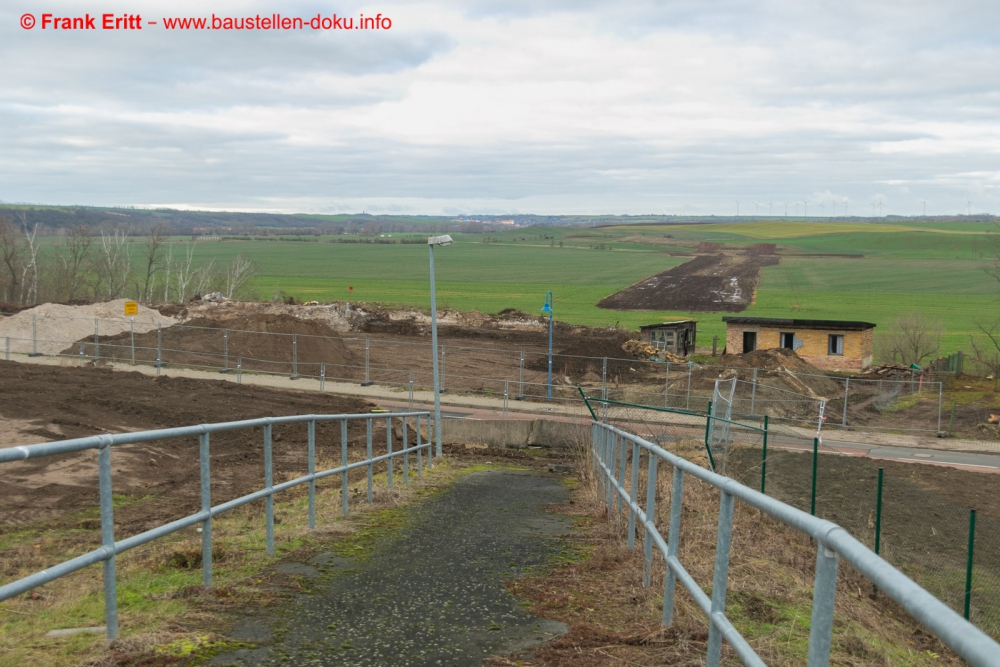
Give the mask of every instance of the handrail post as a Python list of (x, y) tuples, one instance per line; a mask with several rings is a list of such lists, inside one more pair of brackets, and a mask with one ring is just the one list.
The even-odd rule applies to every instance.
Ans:
[(973, 575), (976, 513), (976, 509), (970, 509), (967, 554), (966, 581), (964, 595), (964, 618), (969, 621), (971, 608), (971, 596)]
[(683, 490), (683, 470), (674, 466), (671, 498), (670, 519), (667, 548), (667, 560), (664, 587), (664, 599), (661, 624), (666, 627), (672, 625), (674, 608), (674, 601), (676, 585), (676, 575), (671, 568), (669, 560), (678, 556), (678, 545), (680, 534), (680, 525), (682, 514)]
[(402, 436), (403, 458), (403, 464), (404, 484), (408, 486), (409, 480), (409, 453), (407, 427), (407, 417), (401, 417)]
[[(210, 433), (206, 432), (199, 436), (200, 477), (201, 487), (201, 512), (211, 512), (210, 444)], [(207, 588), (212, 586), (213, 575), (212, 550), (212, 523), (211, 518), (209, 514), (202, 522), (202, 564), (203, 586)]]
[[(655, 502), (657, 479), (658, 456), (649, 451), (648, 458), (646, 510), (644, 517), (646, 522), (655, 522)], [(652, 536), (652, 531), (646, 528), (644, 539), (644, 557), (643, 586), (648, 588), (651, 584), (652, 554), (653, 541)]]
[(807, 667), (828, 667), (833, 625), (838, 563), (838, 554), (820, 541), (817, 546), (817, 561), (814, 586)]
[[(880, 553), (882, 503), (883, 495), (883, 468), (878, 468), (877, 485), (876, 511), (875, 522), (875, 532), (874, 553), (878, 556)], [(873, 593), (877, 595), (878, 589), (877, 585), (873, 584)]]
[(273, 487), (272, 434), (272, 425), (267, 423), (264, 427), (264, 456), (265, 478), (265, 487), (268, 491), (268, 495), (265, 498), (266, 532), (266, 550), (268, 556), (273, 557), (275, 553), (274, 546), (274, 510)]
[(627, 460), (627, 446), (628, 440), (622, 436), (619, 440), (619, 446), (618, 450), (619, 462), (617, 473), (617, 480), (616, 482), (617, 488), (614, 495), (615, 501), (615, 514), (616, 522), (620, 521), (620, 514), (622, 509), (624, 509), (624, 499), (622, 499), (619, 490), (624, 491), (625, 487)]
[(105, 444), (98, 451), (100, 511), (102, 546), (111, 554), (103, 561), (103, 578), (105, 601), (105, 614), (106, 636), (109, 642), (119, 638), (118, 607), (117, 603), (115, 549), (113, 508), (113, 497), (111, 473), (110, 445)]
[(393, 490), (393, 472), (394, 462), (392, 454), (393, 454), (392, 427), (391, 418), (386, 418), (387, 440), (387, 452), (388, 456), (387, 461), (387, 484), (389, 489)]
[(609, 432), (610, 440), (610, 444), (606, 463), (608, 470), (608, 478), (606, 486), (607, 500), (609, 515), (609, 519), (614, 511), (617, 497), (615, 485), (616, 474), (617, 448), (619, 445), (619, 437), (617, 433)]
[(734, 506), (734, 497), (724, 490), (720, 490), (720, 504), (716, 550), (709, 624), (709, 632), (706, 663), (706, 667), (718, 667), (721, 661), (722, 633), (715, 620), (716, 614), (723, 615), (725, 611)]
[[(347, 419), (341, 419), (341, 426), (342, 465), (345, 468), (348, 464), (348, 430)], [(343, 516), (348, 516), (348, 472), (346, 469), (342, 472), (342, 487), (341, 491), (342, 499), (342, 512)]]
[(423, 467), (422, 454), (421, 431), (420, 416), (416, 415), (416, 439), (417, 437), (416, 445), (417, 457), (418, 473), (418, 477), (422, 477), (422, 471)]
[(819, 439), (814, 437), (813, 447), (812, 470), (811, 495), (810, 514), (815, 516), (816, 497), (817, 475), (818, 451)]
[(367, 502), (373, 503), (373, 465), (371, 461), (373, 457), (372, 430), (372, 418), (366, 418), (366, 453), (368, 461), (367, 468)]
[[(308, 474), (312, 477), (315, 473), (315, 428), (316, 424), (315, 420), (308, 421), (308, 449), (307, 453), (308, 459)], [(315, 499), (316, 487), (315, 478), (310, 478), (308, 485), (308, 524), (310, 530), (315, 530)]]
[(633, 549), (635, 542), (635, 532), (636, 514), (633, 505), (636, 501), (638, 490), (639, 473), (640, 451), (639, 445), (633, 441), (632, 452), (632, 470), (629, 497), (629, 502), (628, 513), (629, 517), (627, 547), (629, 549)]

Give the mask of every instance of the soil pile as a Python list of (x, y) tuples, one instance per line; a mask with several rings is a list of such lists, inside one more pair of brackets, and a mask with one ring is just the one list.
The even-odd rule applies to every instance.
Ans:
[[(101, 337), (117, 335), (130, 330), (130, 320), (124, 314), (125, 298), (112, 301), (85, 305), (66, 305), (47, 303), (20, 312), (15, 315), (0, 320), (0, 338), (11, 337), (11, 352), (32, 353), (32, 319), (34, 315), (38, 352), (44, 354), (58, 354), (65, 349), (70, 342), (86, 339), (92, 343), (95, 330), (95, 318), (99, 318), (98, 332)], [(163, 315), (156, 310), (140, 305), (133, 322), (137, 334), (153, 331), (158, 327), (171, 327), (177, 320)], [(74, 355), (78, 350), (74, 348), (68, 352)]]
[(618, 310), (665, 310), (685, 312), (741, 312), (750, 304), (759, 281), (760, 268), (767, 266), (776, 265), (780, 259), (776, 256), (731, 256), (721, 254), (712, 256), (702, 256), (639, 282), (598, 302), (597, 307)]
[[(589, 371), (595, 372), (599, 375), (602, 369), (604, 358), (619, 359), (629, 359), (633, 357), (621, 348), (627, 342), (636, 338), (632, 332), (618, 331), (598, 337), (589, 337), (576, 339), (568, 346), (556, 349), (556, 355), (560, 355), (554, 362), (554, 370), (562, 375), (575, 376), (585, 375)], [(526, 368), (532, 370), (547, 371), (547, 357), (538, 357), (525, 364)]]
[(761, 349), (743, 354), (726, 354), (721, 356), (719, 365), (728, 367), (751, 368), (757, 368), (771, 370), (783, 370), (798, 373), (804, 373), (822, 375), (822, 371), (803, 360), (793, 350), (782, 348), (776, 349)]
[[(236, 368), (237, 360), (241, 358), (243, 370), (290, 373), (294, 354), (299, 374), (319, 375), (319, 363), (344, 366), (354, 365), (354, 357), (336, 331), (320, 320), (301, 319), (287, 314), (240, 314), (222, 319), (196, 318), (160, 332), (161, 363), (216, 368)], [(123, 361), (131, 359), (132, 345), (128, 331), (117, 336), (101, 338), (99, 356)], [(159, 338), (156, 331), (135, 335), (136, 361), (155, 362)], [(66, 350), (69, 355), (77, 352), (78, 344)], [(84, 350), (89, 356), (93, 345)], [(92, 343), (92, 339), (83, 339), (84, 344)]]

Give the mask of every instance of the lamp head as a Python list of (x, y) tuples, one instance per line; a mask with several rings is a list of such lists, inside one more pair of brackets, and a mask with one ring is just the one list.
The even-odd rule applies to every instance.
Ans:
[(435, 246), (447, 246), (453, 243), (453, 238), (449, 235), (442, 235), (440, 236), (431, 237), (427, 240), (428, 245)]
[(549, 303), (547, 302), (546, 302), (543, 307), (541, 311), (542, 313), (547, 315), (552, 313), (553, 312), (551, 307)]

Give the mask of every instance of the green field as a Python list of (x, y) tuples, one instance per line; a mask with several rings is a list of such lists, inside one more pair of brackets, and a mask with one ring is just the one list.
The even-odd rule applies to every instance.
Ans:
[[(901, 314), (917, 311), (944, 321), (947, 332), (942, 353), (966, 348), (976, 320), (996, 311), (1000, 286), (982, 271), (990, 259), (989, 236), (1000, 232), (992, 223), (851, 222), (799, 221), (601, 227), (561, 227), (516, 229), (486, 234), (453, 234), (456, 244), (436, 251), (438, 303), (448, 308), (494, 312), (510, 307), (537, 314), (549, 289), (554, 293), (556, 319), (569, 323), (634, 328), (641, 324), (682, 317), (699, 319), (699, 342), (709, 345), (713, 335), (723, 335), (722, 313), (626, 312), (597, 309), (600, 299), (647, 277), (688, 260), (669, 253), (691, 252), (700, 240), (722, 243), (727, 251), (758, 243), (776, 243), (781, 264), (764, 269), (756, 303), (742, 314), (754, 316), (869, 320), (883, 326)], [(306, 300), (334, 300), (428, 307), (428, 254), (425, 244), (331, 243), (341, 237), (310, 237), (304, 241), (237, 238), (196, 244), (196, 263), (215, 258), (219, 266), (238, 253), (249, 255), (260, 268), (254, 286), (260, 298), (269, 299), (278, 291)], [(174, 239), (174, 258), (183, 254), (188, 239)], [(817, 256), (863, 254), (863, 258)], [(393, 242), (413, 235), (393, 234)]]

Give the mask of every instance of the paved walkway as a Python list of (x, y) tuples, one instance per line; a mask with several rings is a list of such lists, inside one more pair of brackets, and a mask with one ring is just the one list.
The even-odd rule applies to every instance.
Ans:
[(231, 638), (259, 645), (215, 656), (212, 665), (421, 666), (479, 666), (484, 657), (537, 646), (566, 631), (565, 624), (529, 615), (503, 585), (528, 566), (542, 564), (560, 548), (556, 536), (571, 531), (570, 518), (545, 512), (547, 505), (567, 502), (570, 494), (557, 478), (531, 473), (488, 471), (461, 477), (448, 491), (412, 508), (414, 522), (397, 537), (384, 539), (368, 561), (354, 564), (330, 554), (321, 554), (306, 564), (283, 563), (288, 572), (313, 579), (314, 593), (303, 594), (280, 608), (266, 610), (239, 623)]

